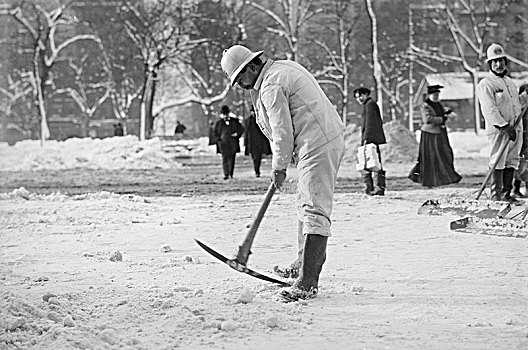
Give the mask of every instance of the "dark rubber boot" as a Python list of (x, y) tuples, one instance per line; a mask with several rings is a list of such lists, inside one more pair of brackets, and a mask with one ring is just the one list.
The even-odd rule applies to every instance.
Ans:
[(376, 195), (383, 196), (385, 192), (386, 186), (386, 172), (383, 170), (381, 170), (377, 172), (376, 179), (376, 184), (377, 188), (373, 195)]
[(511, 168), (505, 168), (503, 171), (503, 180), (502, 195), (502, 199), (511, 203), (518, 203), (518, 200), (511, 196), (511, 192), (513, 188), (513, 182), (515, 169)]
[(366, 185), (365, 192), (368, 195), (372, 195), (374, 192), (374, 184), (371, 172), (366, 172), (368, 173), (363, 174), (363, 179)]
[(491, 192), (491, 200), (494, 201), (501, 201), (502, 199), (501, 192), (502, 194), (503, 182), (503, 170), (494, 170), (493, 175), (491, 179), (491, 184), (490, 188)]
[(284, 301), (292, 301), (311, 299), (316, 297), (318, 292), (318, 287), (319, 277), (326, 258), (326, 250), (328, 237), (314, 234), (306, 235), (302, 264), (299, 277), (291, 288), (288, 289), (281, 292), (281, 295)]
[(513, 183), (513, 195), (519, 198), (525, 198), (525, 196), (520, 190), (522, 182), (521, 180), (517, 179), (515, 179)]

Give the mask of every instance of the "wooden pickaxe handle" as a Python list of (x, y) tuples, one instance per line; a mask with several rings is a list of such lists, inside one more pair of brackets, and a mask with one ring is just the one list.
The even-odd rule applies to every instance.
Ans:
[(275, 184), (271, 183), (268, 189), (264, 200), (246, 236), (244, 241), (240, 247), (237, 254), (236, 259), (239, 263), (243, 265), (247, 265), (248, 258), (251, 253), (250, 250), (257, 231), (267, 209), (274, 194), (276, 189)]

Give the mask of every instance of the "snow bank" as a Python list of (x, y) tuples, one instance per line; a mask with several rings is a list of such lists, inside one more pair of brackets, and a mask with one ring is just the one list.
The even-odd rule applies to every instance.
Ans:
[[(82, 138), (74, 138), (63, 141), (47, 141), (42, 148), (39, 140), (25, 140), (8, 147), (7, 143), (0, 143), (0, 171), (23, 171), (56, 170), (79, 168), (112, 170), (119, 169), (147, 169), (160, 168), (164, 169), (182, 166), (176, 159), (183, 157), (191, 157), (211, 155), (215, 155), (216, 150), (214, 146), (208, 145), (208, 137), (196, 139), (173, 141), (164, 141), (157, 138), (140, 142), (136, 136), (129, 136), (100, 139)], [(416, 135), (411, 132), (399, 120), (384, 123), (384, 129), (388, 144), (381, 146), (383, 161), (391, 163), (412, 162), (417, 158), (418, 150), (419, 131)], [(456, 158), (474, 158), (487, 157), (488, 149), (485, 135), (477, 135), (473, 132), (450, 132), (449, 137)], [(356, 163), (356, 150), (360, 143), (360, 129), (355, 123), (347, 126), (345, 133), (346, 150), (345, 163)], [(164, 147), (169, 143), (171, 148)], [(164, 148), (170, 150), (165, 153)]]

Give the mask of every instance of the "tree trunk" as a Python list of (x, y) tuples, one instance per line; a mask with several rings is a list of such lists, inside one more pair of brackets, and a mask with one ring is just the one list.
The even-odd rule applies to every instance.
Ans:
[(153, 131), (154, 119), (153, 112), (154, 98), (156, 90), (157, 80), (158, 74), (157, 76), (157, 71), (153, 71), (151, 76), (149, 92), (147, 95), (146, 110), (145, 119), (146, 117), (146, 125), (145, 123), (146, 131), (146, 137), (149, 138), (151, 137)]
[(82, 120), (81, 125), (81, 133), (82, 137), (86, 137), (89, 136), (89, 126), (91, 117), (92, 116), (85, 113), (84, 113), (81, 120)]
[(40, 143), (42, 147), (44, 146), (46, 139), (48, 139), (50, 135), (48, 126), (47, 119), (45, 104), (43, 93), (43, 82), (40, 75), (39, 62), (39, 51), (36, 47), (33, 59), (33, 75), (36, 92), (37, 100), (41, 122), (40, 123)]
[(473, 92), (474, 106), (475, 128), (475, 134), (479, 134), (481, 128), (480, 117), (480, 111), (479, 104), (477, 96), (478, 78), (478, 70), (471, 72), (472, 76), (473, 84)]
[(379, 60), (378, 48), (377, 31), (377, 20), (376, 15), (372, 6), (372, 0), (366, 0), (367, 7), (369, 16), (371, 20), (371, 30), (372, 34), (371, 38), (372, 42), (372, 51), (373, 69), (373, 73), (376, 84), (377, 96), (377, 101), (380, 111), (381, 117), (383, 120), (383, 109), (382, 81), (382, 77), (381, 66)]

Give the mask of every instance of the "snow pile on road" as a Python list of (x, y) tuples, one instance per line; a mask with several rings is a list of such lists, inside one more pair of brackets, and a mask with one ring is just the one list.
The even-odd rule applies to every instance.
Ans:
[[(196, 139), (173, 141), (165, 141), (155, 138), (140, 142), (136, 136), (129, 135), (122, 137), (115, 137), (102, 139), (80, 138), (74, 138), (63, 141), (47, 141), (43, 148), (38, 140), (25, 140), (8, 147), (7, 143), (0, 143), (0, 170), (7, 171), (24, 171), (55, 170), (79, 168), (112, 170), (119, 169), (147, 169), (180, 167), (179, 158), (212, 155), (216, 155), (216, 147), (208, 145), (208, 137)], [(411, 132), (399, 120), (384, 123), (385, 134), (388, 144), (381, 146), (383, 162), (396, 163), (413, 161), (417, 158), (419, 136)], [(477, 135), (471, 132), (450, 132), (449, 136), (456, 158), (472, 158), (487, 157), (488, 150), (485, 135)], [(345, 157), (345, 163), (356, 163), (356, 150), (360, 143), (360, 127), (354, 124), (347, 126), (345, 133), (346, 152)], [(168, 143), (171, 147), (162, 147)]]
[(139, 142), (137, 136), (126, 136), (101, 139), (81, 138), (73, 138), (62, 142), (50, 140), (42, 147), (39, 141), (27, 140), (19, 142), (12, 146), (8, 146), (4, 143), (0, 145), (0, 152), (2, 156), (0, 160), (0, 169), (18, 171), (22, 170), (33, 171), (52, 169), (56, 170), (77, 168), (100, 169), (133, 169), (170, 168), (178, 165), (170, 156), (162, 151), (159, 139), (155, 139)]

